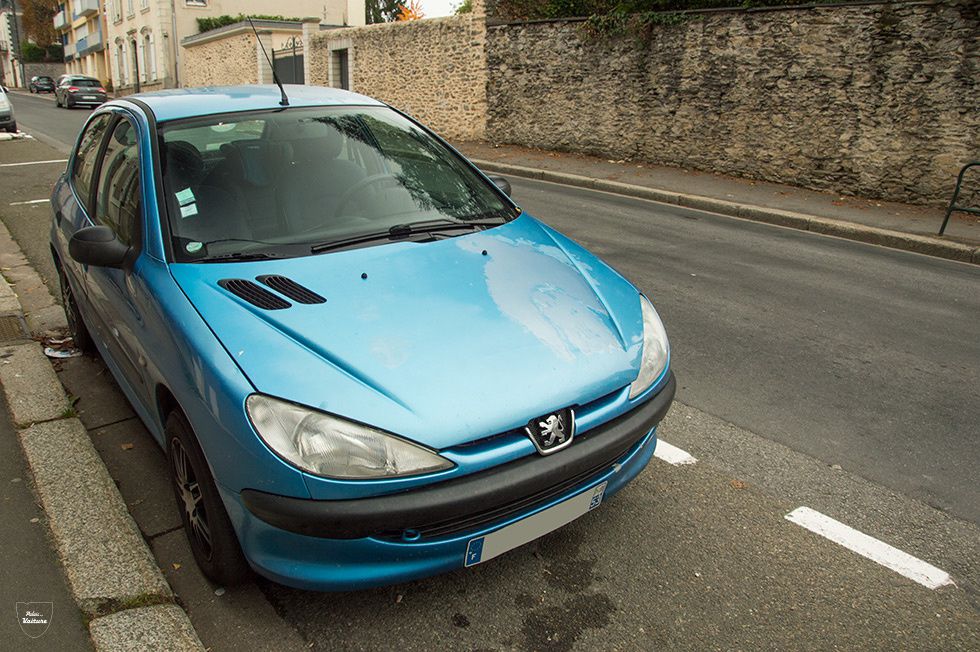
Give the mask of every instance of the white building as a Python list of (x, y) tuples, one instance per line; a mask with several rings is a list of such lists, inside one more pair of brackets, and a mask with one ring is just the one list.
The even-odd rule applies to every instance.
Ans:
[(15, 41), (18, 37), (23, 38), (22, 34), (17, 30), (19, 23), (15, 26), (14, 21), (14, 15), (11, 9), (4, 5), (0, 9), (0, 84), (10, 87), (15, 86), (23, 86), (24, 82), (21, 78), (21, 71), (18, 64)]
[(275, 15), (289, 18), (318, 17), (325, 23), (339, 25), (363, 25), (365, 21), (364, 0), (252, 0), (246, 3), (239, 0), (105, 0), (106, 26), (106, 41), (110, 54), (110, 74), (116, 91), (124, 93), (182, 86), (183, 69), (180, 40), (199, 33), (197, 19), (239, 15), (245, 13), (253, 15)]

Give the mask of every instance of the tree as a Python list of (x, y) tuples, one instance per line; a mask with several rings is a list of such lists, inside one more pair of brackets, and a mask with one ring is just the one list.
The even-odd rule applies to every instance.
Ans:
[(400, 22), (406, 21), (417, 20), (424, 18), (424, 12), (419, 1), (420, 0), (409, 0), (408, 6), (404, 4), (400, 5), (398, 14), (396, 20)]
[(400, 10), (401, 4), (400, 0), (366, 0), (365, 4), (366, 14), (366, 22), (370, 24), (375, 23), (391, 22), (395, 21)]
[(455, 9), (454, 14), (457, 15), (472, 13), (473, 8), (473, 4), (472, 0), (463, 0)]
[(58, 42), (58, 36), (53, 27), (53, 18), (58, 11), (59, 4), (53, 0), (18, 0), (18, 6), (21, 11), (21, 22), (24, 33), (21, 37), (25, 40), (29, 39), (38, 44), (45, 46)]

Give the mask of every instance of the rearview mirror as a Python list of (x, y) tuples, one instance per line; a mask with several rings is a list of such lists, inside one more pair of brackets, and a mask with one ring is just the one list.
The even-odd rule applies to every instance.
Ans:
[(503, 177), (497, 176), (488, 176), (489, 179), (503, 192), (508, 196), (511, 196), (512, 190), (511, 186), (508, 180)]
[(130, 251), (130, 247), (119, 241), (112, 229), (103, 225), (96, 225), (80, 229), (73, 234), (69, 242), (69, 255), (76, 261), (82, 264), (114, 268), (122, 267)]

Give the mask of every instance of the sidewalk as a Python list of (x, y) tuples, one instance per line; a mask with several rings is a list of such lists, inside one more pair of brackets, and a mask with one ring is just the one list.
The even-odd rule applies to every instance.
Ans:
[[(494, 145), (483, 142), (461, 142), (454, 145), (484, 170), (554, 181), (665, 201), (749, 219), (756, 219), (924, 253), (980, 263), (980, 217), (963, 213), (954, 213), (943, 237), (936, 236), (945, 214), (945, 207), (921, 206), (880, 201), (807, 190), (780, 184), (741, 179), (626, 160), (610, 160), (578, 154), (533, 149), (510, 145)], [(901, 246), (903, 237), (884, 237), (879, 231), (908, 236), (906, 246)], [(675, 201), (678, 194), (689, 201)], [(956, 180), (950, 179), (950, 194)], [(755, 215), (761, 211), (772, 215)]]

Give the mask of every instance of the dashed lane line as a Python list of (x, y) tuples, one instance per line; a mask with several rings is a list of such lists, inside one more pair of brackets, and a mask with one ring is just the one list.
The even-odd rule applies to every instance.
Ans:
[(35, 165), (45, 164), (66, 163), (68, 159), (59, 159), (55, 160), (51, 160), (33, 161), (16, 163), (12, 163), (0, 164), (0, 168), (20, 166)]
[(785, 518), (856, 553), (890, 569), (930, 589), (935, 589), (948, 585), (955, 585), (950, 575), (944, 571), (930, 564), (810, 508), (804, 506), (798, 508), (787, 514)]
[(685, 451), (672, 445), (659, 438), (655, 449), (654, 456), (672, 465), (687, 465), (696, 463), (697, 459)]

